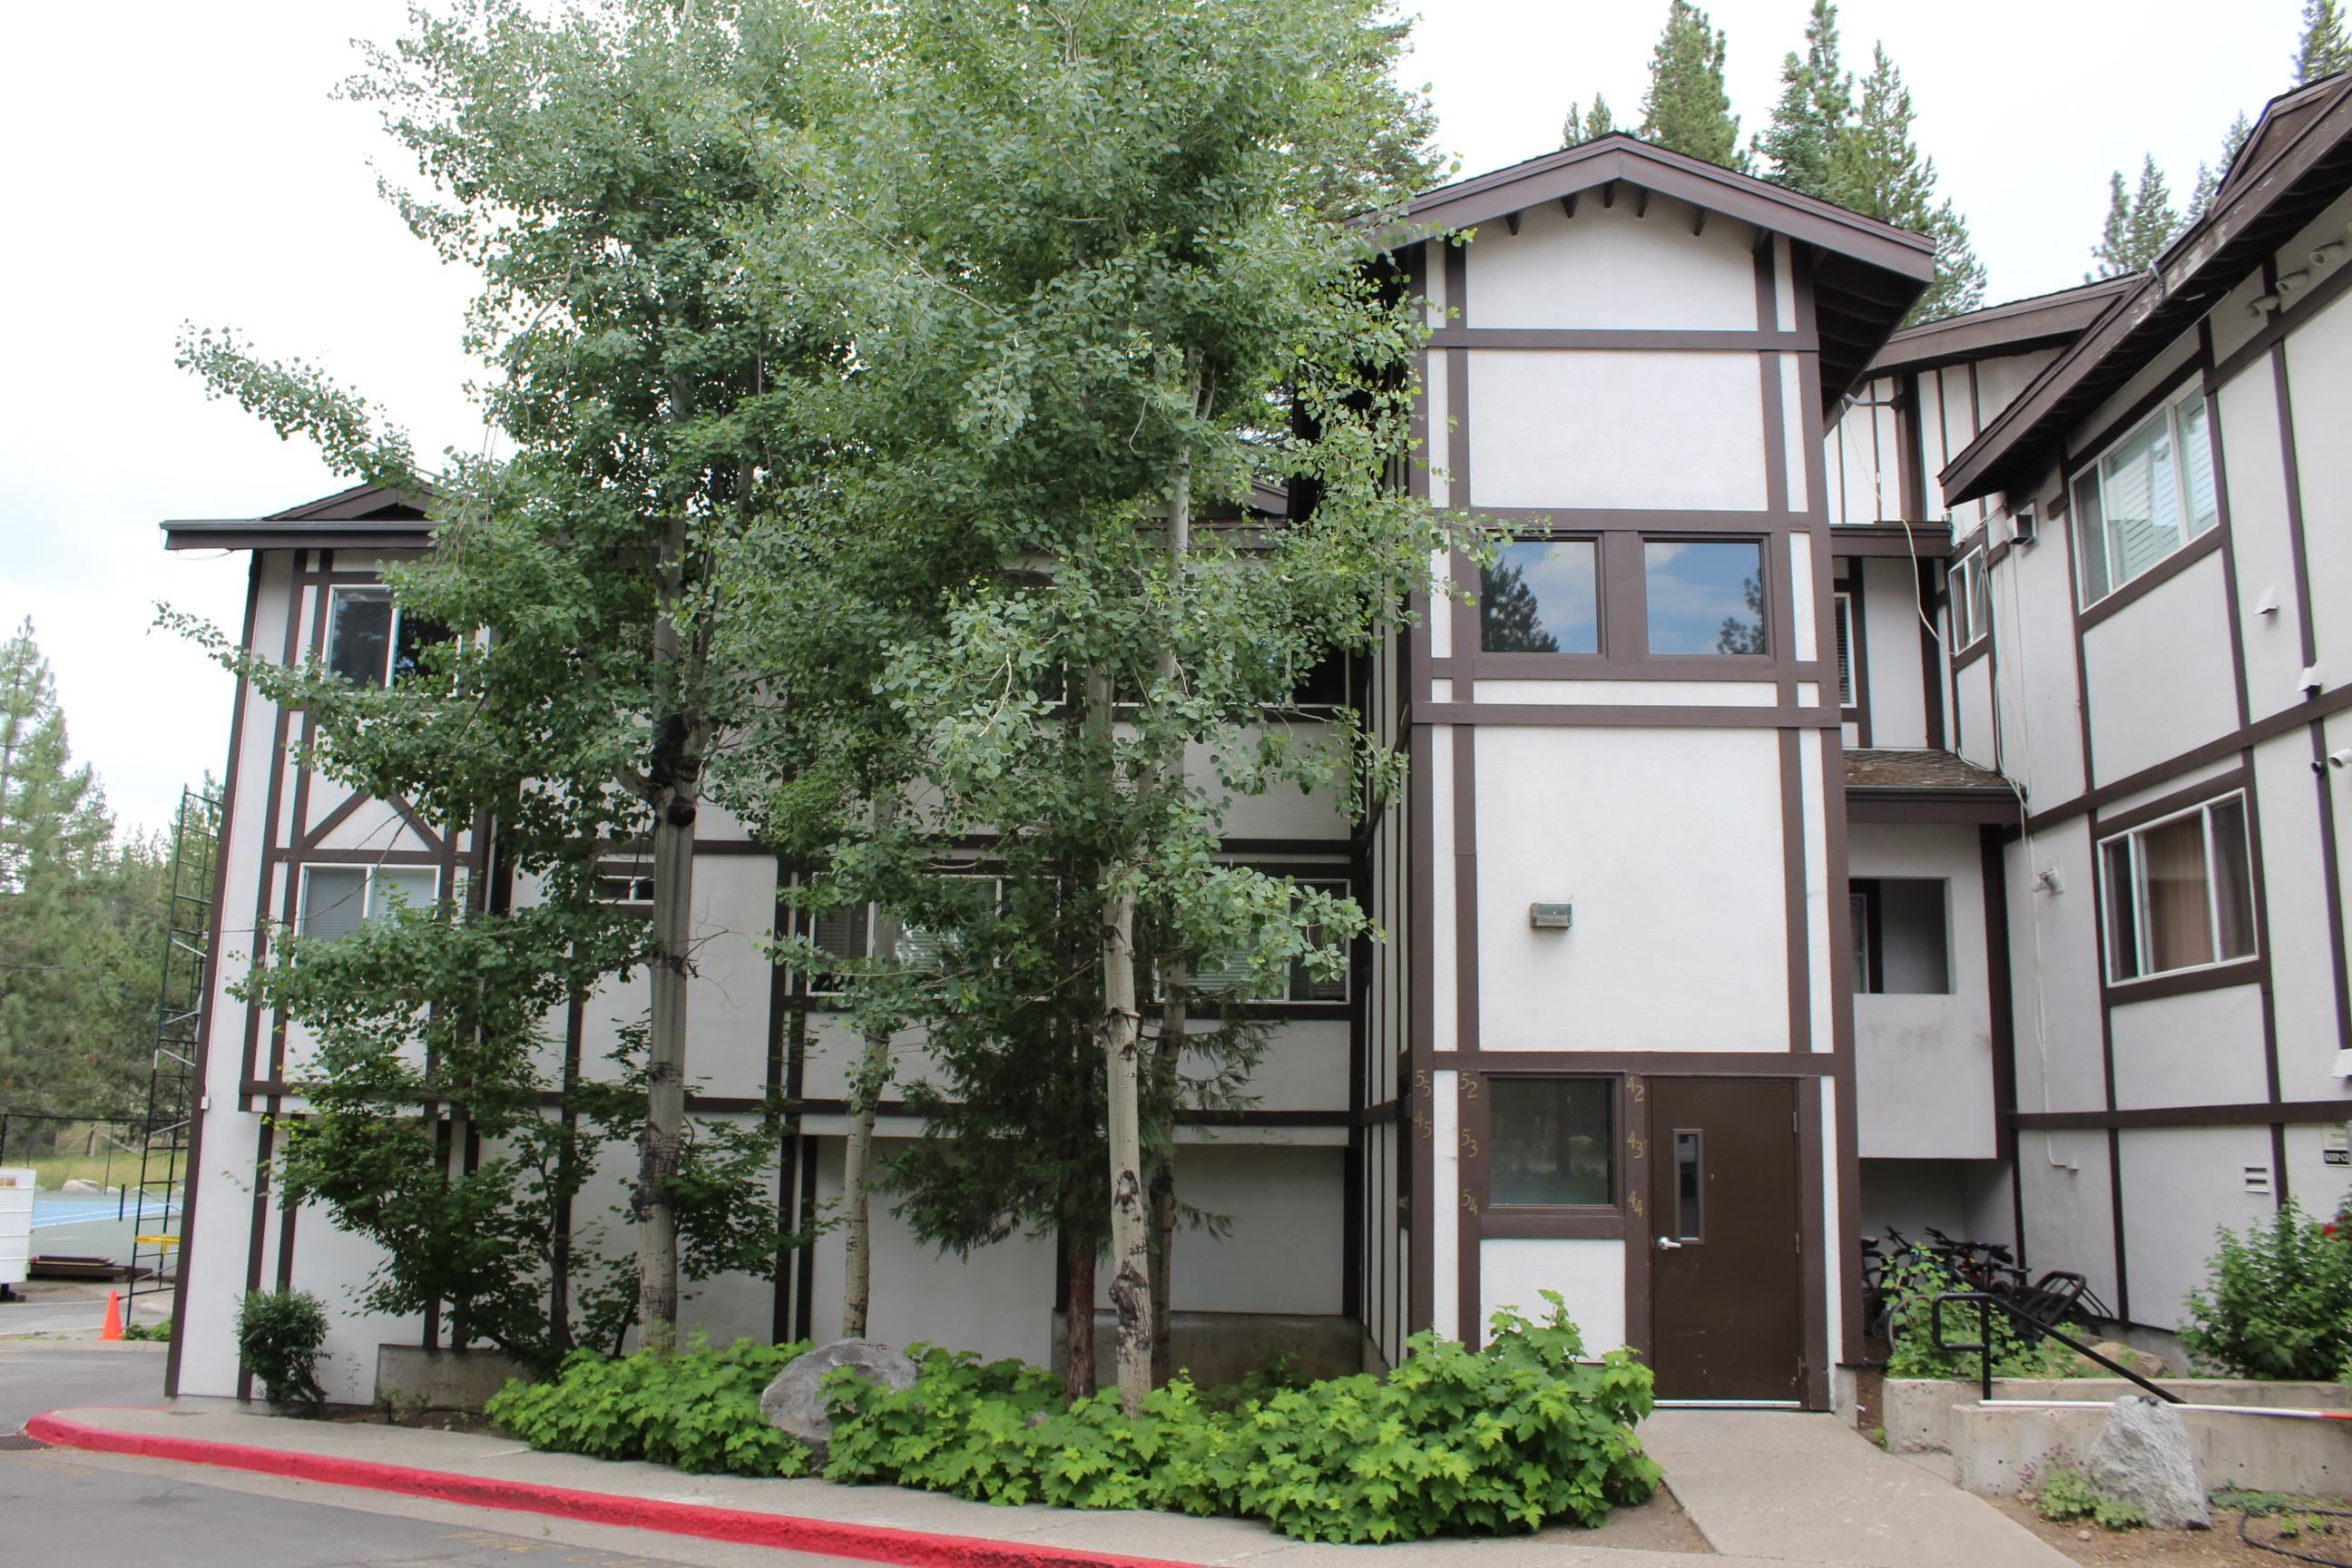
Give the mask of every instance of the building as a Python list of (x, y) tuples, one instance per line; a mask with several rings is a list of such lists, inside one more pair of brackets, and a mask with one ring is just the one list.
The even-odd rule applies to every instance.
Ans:
[[(1421, 488), (1515, 530), (1495, 564), (1446, 563), (1459, 588), (1351, 679), (1411, 769), (1404, 798), (1355, 832), (1327, 801), (1244, 801), (1226, 824), (1230, 856), (1349, 888), (1392, 938), (1359, 946), (1345, 987), (1294, 986), (1247, 1113), (1184, 1131), (1182, 1194), (1234, 1220), (1229, 1237), (1180, 1241), (1180, 1346), (1283, 1339), (1322, 1367), (1392, 1364), (1416, 1330), (1475, 1338), (1491, 1310), (1559, 1289), (1594, 1348), (1637, 1347), (1671, 1398), (1832, 1405), (1841, 1369), (1863, 1362), (1858, 1235), (1888, 1223), (2019, 1243), (2033, 1266), (2075, 1268), (2135, 1323), (2169, 1330), (2219, 1223), (2242, 1223), (2289, 1192), (2330, 1202), (2352, 1174), (2322, 1159), (2351, 1110), (2339, 837), (2352, 733), (2321, 646), (2352, 598), (2352, 558), (2320, 522), (2352, 504), (2341, 430), (2352, 392), (2352, 310), (2338, 303), (2352, 193), (2352, 88), (2338, 79), (2273, 104), (2212, 208), (2155, 273), (1898, 331), (1932, 271), (1926, 240), (1618, 134), (1429, 193), (1412, 217), (1475, 243), (1400, 238), (1396, 258), (1431, 311)], [(238, 1391), (230, 1321), (246, 1289), (292, 1283), (329, 1300), (331, 1392), (366, 1398), (377, 1342), (434, 1340), (438, 1323), (363, 1318), (346, 1305), (368, 1247), (269, 1197), (272, 1117), (300, 1112), (301, 1038), (228, 994), (251, 945), (215, 959), (173, 1377), (181, 1393)], [(327, 933), (397, 889), (436, 894), (480, 854), (478, 837), (437, 837), (400, 804), (356, 798), (298, 765), (304, 721), (244, 692), (235, 721), (219, 926), (249, 932), (266, 918)], [(740, 1111), (772, 1086), (803, 1102), (805, 1136), (777, 1183), (802, 1214), (839, 1192), (848, 1037), (823, 1016), (797, 1082), (775, 1046), (798, 987), (758, 957), (785, 868), (711, 813), (698, 847), (694, 1069), (710, 1112)], [(361, 489), (260, 520), (166, 524), (168, 545), (252, 551), (246, 645), (385, 679), (402, 639), (377, 567), (427, 545), (428, 524), (398, 497)], [(1061, 1308), (1051, 1247), (1014, 1239), (960, 1262), (931, 1258), (877, 1211), (873, 1334), (1046, 1361)], [(841, 1244), (832, 1237), (762, 1278), (717, 1281), (687, 1309), (714, 1337), (833, 1335)], [(572, 1011), (563, 1048), (590, 1064), (645, 1000), (621, 987)], [(2131, 509), (2160, 447), (2176, 482), (2171, 549)], [(2189, 840), (2219, 875), (2189, 888)], [(885, 1106), (884, 1140), (916, 1131)]]

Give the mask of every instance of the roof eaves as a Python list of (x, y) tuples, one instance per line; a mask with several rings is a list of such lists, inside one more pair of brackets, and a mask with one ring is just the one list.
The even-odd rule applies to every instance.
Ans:
[(1418, 234), (1461, 228), (1619, 180), (1682, 200), (1926, 283), (1933, 279), (1933, 243), (1928, 238), (1807, 195), (1649, 143), (1621, 132), (1614, 133), (1424, 193), (1408, 205), (1405, 222)]
[[(2335, 147), (2352, 139), (2352, 75), (2329, 79), (2333, 98), (2316, 110), (2257, 168), (2251, 167), (2232, 195), (2218, 195), (2212, 209), (2169, 247), (2151, 271), (2138, 276), (2133, 291), (2120, 298), (2073, 346), (2047, 366), (1938, 476), (1948, 500), (1957, 504), (2000, 489), (2011, 467), (2040, 446), (2033, 440), (2070, 393), (2171, 306), (2180, 315), (2201, 314), (2237, 279), (2234, 271), (2216, 287), (2202, 276), (2230, 257), (2236, 242)], [(2160, 351), (2162, 340), (2147, 346), (2145, 353)]]
[(2093, 324), (2137, 283), (2136, 278), (2126, 276), (2101, 280), (1908, 327), (1895, 332), (1868, 367), (1873, 375), (2030, 350), (2072, 340)]

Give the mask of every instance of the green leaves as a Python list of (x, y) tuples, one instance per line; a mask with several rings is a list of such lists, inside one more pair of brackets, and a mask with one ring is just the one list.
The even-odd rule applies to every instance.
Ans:
[(807, 1473), (808, 1449), (770, 1425), (759, 1406), (760, 1395), (783, 1367), (809, 1348), (805, 1341), (770, 1346), (741, 1339), (723, 1351), (698, 1344), (666, 1356), (641, 1353), (611, 1361), (588, 1349), (573, 1352), (554, 1377), (541, 1383), (512, 1382), (486, 1404), (484, 1412), (505, 1431), (536, 1449), (580, 1454), (604, 1459), (641, 1459), (694, 1473), (789, 1478)]
[(261, 1386), (270, 1403), (316, 1406), (326, 1398), (315, 1374), (328, 1325), (323, 1303), (310, 1293), (289, 1289), (278, 1291), (248, 1290), (240, 1302), (235, 1328), (240, 1362)]
[(850, 1374), (828, 1383), (836, 1414), (826, 1477), (847, 1482), (889, 1481), (984, 1501), (1257, 1516), (1297, 1540), (1364, 1542), (1533, 1531), (1556, 1519), (1596, 1526), (1613, 1506), (1646, 1500), (1659, 1478), (1633, 1430), (1651, 1408), (1651, 1373), (1620, 1350), (1590, 1363), (1556, 1294), (1546, 1292), (1551, 1311), (1538, 1323), (1508, 1310), (1496, 1314), (1489, 1344), (1475, 1352), (1427, 1333), (1412, 1341), (1410, 1357), (1384, 1382), (1364, 1374), (1265, 1393), (1229, 1409), (1212, 1407), (1182, 1376), (1148, 1395), (1138, 1417), (1123, 1416), (1112, 1392), (1060, 1409), (1059, 1381), (1032, 1368), (929, 1350), (917, 1385), (906, 1391), (881, 1390)]
[(2329, 1381), (2352, 1367), (2352, 1237), (2343, 1221), (2329, 1226), (2310, 1219), (2292, 1198), (2270, 1217), (2237, 1232), (2222, 1227), (2204, 1287), (2190, 1293), (2179, 1338), (2201, 1369), (2242, 1378)]

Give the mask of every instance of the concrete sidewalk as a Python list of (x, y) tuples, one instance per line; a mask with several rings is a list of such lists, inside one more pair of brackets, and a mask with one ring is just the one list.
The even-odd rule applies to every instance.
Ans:
[[(1687, 1552), (1652, 1550), (1615, 1532), (1554, 1527), (1534, 1536), (1356, 1548), (1296, 1543), (1253, 1521), (992, 1506), (893, 1488), (849, 1488), (823, 1481), (693, 1477), (659, 1467), (535, 1453), (509, 1439), (363, 1424), (270, 1418), (227, 1401), (180, 1400), (164, 1408), (66, 1408), (31, 1425), (35, 1436), (82, 1448), (209, 1464), (481, 1506), (936, 1568), (1100, 1568), (1147, 1563), (1261, 1568), (1325, 1568), (1378, 1559), (1387, 1568), (1671, 1568), (1694, 1562)], [(1642, 1428), (1676, 1497), (1727, 1568), (1793, 1563), (2063, 1568), (2066, 1561), (1986, 1504), (1880, 1452), (1827, 1415), (1676, 1411), (1660, 1414)]]

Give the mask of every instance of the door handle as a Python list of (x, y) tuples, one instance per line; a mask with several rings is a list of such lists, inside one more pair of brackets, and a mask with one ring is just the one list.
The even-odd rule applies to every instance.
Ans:
[(1655, 1239), (1656, 1247), (1661, 1250), (1672, 1250), (1680, 1249), (1683, 1244), (1679, 1241), (1660, 1234)]

